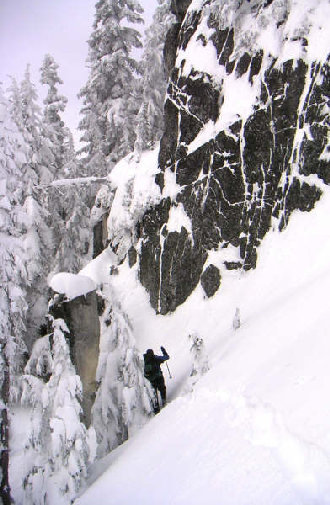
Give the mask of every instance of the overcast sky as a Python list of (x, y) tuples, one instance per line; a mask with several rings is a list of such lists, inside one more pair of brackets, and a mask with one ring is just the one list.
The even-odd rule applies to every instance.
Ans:
[[(31, 63), (31, 73), (33, 82), (38, 85), (38, 91), (41, 101), (43, 97), (43, 88), (39, 83), (39, 69), (45, 54), (50, 53), (59, 65), (59, 74), (64, 82), (59, 91), (68, 98), (68, 104), (63, 117), (69, 127), (74, 131), (79, 121), (79, 111), (81, 107), (76, 95), (87, 80), (88, 70), (85, 64), (88, 50), (87, 41), (91, 32), (95, 9), (96, 0), (0, 0), (0, 80), (5, 90), (10, 82), (8, 75), (15, 76), (19, 82), (23, 77), (27, 63)], [(139, 0), (145, 11), (146, 25), (150, 22), (157, 0)], [(73, 131), (75, 138), (80, 135)]]

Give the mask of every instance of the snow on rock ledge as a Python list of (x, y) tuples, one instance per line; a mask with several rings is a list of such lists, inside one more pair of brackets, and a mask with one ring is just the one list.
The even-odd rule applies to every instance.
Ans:
[(68, 300), (71, 300), (80, 296), (82, 296), (95, 290), (96, 286), (92, 279), (84, 275), (68, 273), (64, 272), (60, 272), (52, 277), (48, 283), (51, 289), (55, 292), (65, 295)]
[(114, 167), (109, 176), (109, 180), (113, 189), (115, 194), (111, 207), (111, 211), (108, 220), (108, 236), (110, 245), (120, 259), (124, 257), (131, 246), (136, 243), (137, 239), (135, 229), (137, 223), (142, 217), (147, 209), (157, 204), (160, 199), (160, 191), (159, 187), (155, 182), (155, 176), (159, 172), (157, 158), (158, 160), (158, 144), (155, 149), (149, 152), (145, 152), (138, 156), (129, 155), (124, 158)]

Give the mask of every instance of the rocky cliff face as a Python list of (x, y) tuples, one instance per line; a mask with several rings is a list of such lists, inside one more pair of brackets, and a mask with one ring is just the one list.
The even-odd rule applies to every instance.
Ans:
[[(318, 38), (327, 8), (327, 1), (266, 0), (194, 0), (190, 2), (177, 0), (171, 3), (178, 23), (170, 32), (165, 49), (165, 59), (170, 75), (165, 110), (165, 131), (161, 142), (157, 180), (163, 195), (160, 203), (145, 214), (139, 225), (138, 235), (142, 238), (139, 259), (140, 280), (150, 294), (151, 305), (159, 312), (165, 314), (184, 302), (200, 282), (207, 296), (212, 296), (221, 286), (221, 278), (225, 270), (248, 270), (257, 266), (258, 247), (269, 230), (283, 230), (294, 211), (310, 211), (322, 194), (322, 186), (330, 183), (329, 148), (327, 143), (329, 102), (329, 62), (327, 42)], [(168, 189), (174, 178), (176, 185), (175, 197)]]

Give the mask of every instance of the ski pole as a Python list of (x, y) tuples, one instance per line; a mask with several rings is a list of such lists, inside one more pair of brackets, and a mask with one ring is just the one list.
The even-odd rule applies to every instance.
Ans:
[(169, 377), (172, 378), (169, 367), (168, 366), (167, 362), (166, 361), (167, 370), (168, 368)]

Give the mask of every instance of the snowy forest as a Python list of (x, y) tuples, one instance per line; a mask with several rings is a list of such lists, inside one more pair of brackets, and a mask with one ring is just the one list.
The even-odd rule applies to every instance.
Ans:
[[(46, 91), (44, 101), (39, 99), (28, 61), (22, 82), (12, 77), (9, 89), (0, 88), (0, 423), (1, 427), (0, 502), (4, 505), (82, 505), (92, 502), (102, 505), (266, 505), (330, 505), (330, 444), (328, 295), (330, 284), (330, 259), (329, 28), (330, 7), (327, 0), (158, 0), (150, 26), (143, 32), (143, 10), (138, 0), (97, 0), (88, 47), (89, 78), (80, 91), (80, 147), (62, 117), (68, 100), (61, 93), (61, 70), (53, 56), (47, 53), (40, 65), (40, 82)], [(155, 416), (154, 392), (143, 371), (143, 354), (148, 347), (157, 350), (164, 344), (170, 356), (169, 368), (163, 367), (168, 393), (168, 405)]]

